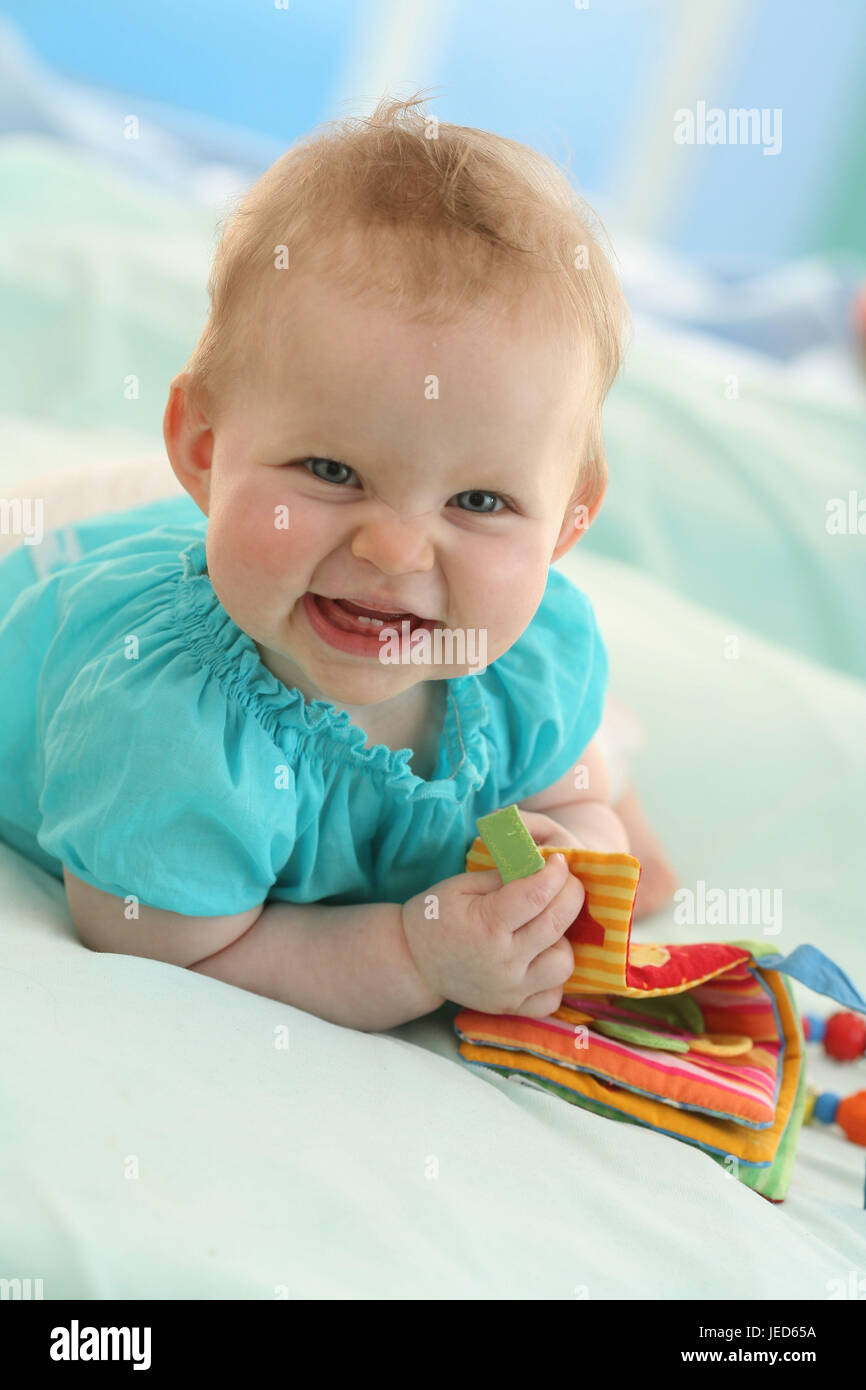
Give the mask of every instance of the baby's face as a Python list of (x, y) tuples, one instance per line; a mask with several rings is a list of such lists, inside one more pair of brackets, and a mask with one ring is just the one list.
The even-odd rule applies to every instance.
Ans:
[[(255, 641), (264, 664), (287, 686), (345, 705), (367, 705), (389, 699), (421, 681), (451, 678), (498, 659), (526, 629), (542, 597), (550, 563), (578, 537), (577, 463), (570, 437), (580, 405), (575, 358), (525, 317), (486, 321), (476, 311), (452, 325), (408, 324), (381, 300), (360, 303), (317, 276), (297, 276), (261, 337), (261, 361), (214, 426), (209, 472), (202, 472), (200, 504), (208, 514), (207, 563), (213, 588), (231, 618)], [(384, 662), (375, 624), (358, 622), (332, 599), (427, 618), (427, 624), (466, 634), (466, 661), (458, 662), (460, 648), (426, 643), (432, 663)], [(384, 625), (404, 632), (399, 618)]]

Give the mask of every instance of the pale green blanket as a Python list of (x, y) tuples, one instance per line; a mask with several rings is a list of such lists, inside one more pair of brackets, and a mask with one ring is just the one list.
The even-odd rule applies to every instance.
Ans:
[[(647, 1130), (613, 1123), (499, 1076), (471, 1072), (457, 1061), (449, 1009), (385, 1035), (366, 1036), (169, 965), (87, 952), (74, 936), (61, 885), (0, 846), (0, 1032), (6, 1065), (0, 1069), (0, 1162), (7, 1199), (0, 1221), (1, 1275), (43, 1278), (45, 1297), (266, 1298), (289, 1296), (433, 1298), (832, 1298), (866, 1275), (863, 1152), (832, 1131), (804, 1130), (789, 1197), (781, 1208), (765, 1202), (696, 1150)], [(782, 952), (811, 940), (866, 984), (861, 877), (864, 817), (866, 686), (820, 663), (862, 671), (862, 539), (826, 535), (823, 500), (862, 479), (862, 415), (854, 407), (808, 404), (738, 362), (740, 401), (727, 401), (713, 369), (670, 342), (639, 346), (608, 414), (612, 493), (598, 542), (642, 571), (579, 546), (564, 567), (593, 597), (611, 653), (614, 688), (644, 719), (649, 739), (637, 776), (686, 885), (783, 889)], [(80, 158), (29, 140), (0, 146), (0, 348), (8, 365), (0, 382), (1, 494), (41, 474), (160, 450), (159, 424), (170, 376), (182, 366), (202, 322), (211, 223), (204, 212), (121, 183)], [(754, 929), (676, 925), (669, 913), (636, 933), (641, 940), (743, 937)], [(852, 1073), (809, 1054), (812, 1079), (853, 1090)], [(123, 394), (130, 377), (138, 378), (138, 399)]]

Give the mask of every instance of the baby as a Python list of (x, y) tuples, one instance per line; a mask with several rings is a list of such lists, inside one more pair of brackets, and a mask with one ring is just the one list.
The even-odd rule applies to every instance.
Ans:
[[(172, 962), (358, 1029), (388, 1029), (452, 1001), (477, 1010), (543, 1017), (558, 1009), (574, 960), (565, 932), (580, 910), (584, 891), (559, 855), (533, 877), (503, 885), (497, 871), (463, 872), (478, 816), (515, 802), (539, 844), (627, 852), (630, 834), (610, 803), (608, 770), (597, 737), (607, 689), (607, 658), (589, 600), (552, 565), (587, 531), (607, 485), (600, 408), (620, 365), (626, 310), (587, 209), (552, 163), (518, 144), (485, 132), (436, 122), (413, 101), (381, 103), (370, 119), (330, 124), (290, 150), (251, 189), (226, 227), (214, 261), (209, 322), (186, 368), (172, 381), (163, 425), (168, 458), (187, 495), (78, 524), (78, 555), (39, 577), (27, 546), (0, 564), (0, 676), (6, 722), (0, 738), (0, 836), (64, 879), (73, 920), (86, 946)], [(649, 855), (658, 850), (632, 796), (621, 804)]]

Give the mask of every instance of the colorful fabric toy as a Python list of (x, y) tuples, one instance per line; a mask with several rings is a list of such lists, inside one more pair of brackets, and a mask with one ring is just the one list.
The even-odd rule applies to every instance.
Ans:
[[(507, 1073), (601, 1115), (649, 1127), (699, 1148), (768, 1200), (782, 1202), (789, 1184), (806, 1101), (804, 1036), (797, 1005), (786, 976), (794, 977), (849, 1008), (866, 1013), (866, 1001), (844, 973), (818, 949), (803, 945), (784, 958), (765, 942), (741, 941), (661, 945), (631, 942), (634, 898), (640, 875), (640, 863), (632, 856), (534, 845), (515, 805), (481, 819), (465, 865), (471, 871), (499, 867), (505, 879), (536, 871), (528, 866), (560, 851), (586, 890), (585, 903), (566, 935), (574, 949), (574, 972), (564, 988), (561, 1008), (545, 1019), (486, 1014), (463, 1007), (453, 1021), (465, 1063)], [(532, 844), (520, 848), (521, 831)]]

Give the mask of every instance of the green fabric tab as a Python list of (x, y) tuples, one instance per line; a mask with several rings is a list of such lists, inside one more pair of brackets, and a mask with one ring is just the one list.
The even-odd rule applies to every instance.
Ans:
[(504, 883), (527, 876), (544, 867), (545, 861), (528, 830), (516, 803), (481, 817), (476, 822), (478, 832), (494, 861)]

